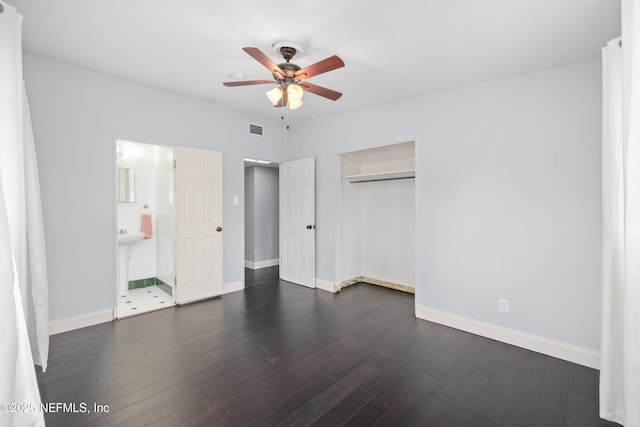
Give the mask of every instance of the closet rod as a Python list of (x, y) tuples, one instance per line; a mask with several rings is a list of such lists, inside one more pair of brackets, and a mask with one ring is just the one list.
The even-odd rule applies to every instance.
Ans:
[(415, 179), (414, 175), (413, 177), (403, 177), (387, 178), (373, 179), (361, 180), (357, 180), (349, 181), (350, 184), (357, 183), (371, 182), (384, 181), (399, 180), (410, 179)]

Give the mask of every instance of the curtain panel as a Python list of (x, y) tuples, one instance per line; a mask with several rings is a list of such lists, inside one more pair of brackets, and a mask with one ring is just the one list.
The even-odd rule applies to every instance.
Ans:
[(600, 385), (600, 417), (628, 426), (640, 426), (640, 74), (640, 38), (640, 10), (633, 0), (622, 0), (622, 37), (609, 42), (602, 52), (603, 66), (603, 133), (602, 156), (603, 234), (601, 358)]

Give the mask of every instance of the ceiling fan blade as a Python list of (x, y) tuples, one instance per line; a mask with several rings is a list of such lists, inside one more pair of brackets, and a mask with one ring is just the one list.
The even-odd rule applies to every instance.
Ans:
[(248, 54), (259, 62), (264, 66), (269, 69), (270, 72), (274, 73), (278, 73), (282, 76), (286, 75), (281, 68), (276, 64), (259, 49), (254, 47), (244, 47), (243, 50)]
[(273, 80), (253, 80), (249, 81), (237, 81), (223, 82), (223, 85), (230, 87), (243, 86), (252, 85), (267, 84), (272, 83), (270, 84), (276, 83), (278, 83)]
[(342, 96), (342, 93), (323, 87), (306, 82), (301, 82), (300, 84), (305, 90), (309, 92), (329, 99), (334, 101), (338, 99)]
[(343, 61), (338, 55), (334, 55), (323, 60), (304, 68), (300, 70), (295, 73), (294, 78), (297, 81), (303, 80), (308, 78), (340, 68), (345, 66)]

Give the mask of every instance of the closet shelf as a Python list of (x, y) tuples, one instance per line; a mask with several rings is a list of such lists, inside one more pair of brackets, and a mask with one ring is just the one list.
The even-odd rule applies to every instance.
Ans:
[(383, 172), (362, 174), (345, 176), (343, 178), (347, 180), (351, 183), (392, 180), (403, 179), (415, 178), (415, 169), (409, 169), (407, 170), (400, 170)]

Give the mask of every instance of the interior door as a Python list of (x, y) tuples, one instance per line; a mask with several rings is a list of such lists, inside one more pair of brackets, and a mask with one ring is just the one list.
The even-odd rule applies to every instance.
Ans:
[(310, 158), (281, 163), (280, 168), (280, 279), (315, 288), (315, 158)]
[(222, 153), (213, 151), (192, 148), (176, 147), (176, 303), (183, 303), (223, 294), (223, 210)]

